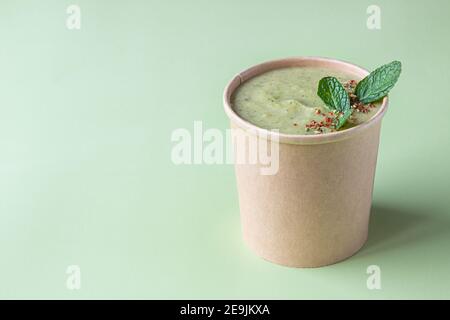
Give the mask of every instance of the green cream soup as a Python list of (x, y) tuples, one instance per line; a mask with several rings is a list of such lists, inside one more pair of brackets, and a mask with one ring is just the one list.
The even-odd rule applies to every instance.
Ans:
[[(314, 67), (292, 67), (270, 71), (255, 77), (243, 83), (236, 91), (232, 98), (232, 107), (238, 115), (249, 122), (259, 127), (267, 129), (278, 129), (281, 133), (292, 134), (313, 134), (330, 132), (335, 129), (325, 129), (321, 132), (305, 128), (313, 120), (318, 122), (326, 120), (323, 116), (330, 111), (317, 94), (318, 83), (321, 78), (328, 76), (334, 76), (342, 83), (355, 79), (354, 76), (331, 69)], [(340, 130), (352, 127), (364, 122), (371, 118), (379, 108), (381, 104), (377, 103), (363, 112), (354, 108), (352, 115)]]

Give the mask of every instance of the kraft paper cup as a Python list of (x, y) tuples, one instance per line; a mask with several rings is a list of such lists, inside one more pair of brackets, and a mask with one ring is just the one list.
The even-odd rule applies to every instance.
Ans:
[(242, 83), (253, 77), (270, 70), (287, 67), (315, 66), (332, 68), (353, 74), (356, 79), (361, 79), (367, 75), (368, 71), (355, 65), (338, 60), (314, 57), (297, 57), (267, 62), (250, 68), (236, 75), (224, 90), (224, 107), (233, 128), (238, 129), (250, 138), (265, 139), (264, 143), (272, 143), (279, 140), (279, 167), (276, 175), (261, 175), (262, 164), (235, 163), (241, 222), (244, 241), (256, 254), (269, 261), (279, 264), (294, 267), (319, 267), (335, 263), (351, 256), (361, 248), (367, 239), (374, 178), (378, 150), (381, 120), (387, 109), (388, 103), (387, 96), (382, 102), (382, 106), (370, 120), (358, 126), (341, 131), (317, 135), (296, 135), (273, 132), (257, 127), (239, 117), (235, 112), (231, 103), (231, 95)]

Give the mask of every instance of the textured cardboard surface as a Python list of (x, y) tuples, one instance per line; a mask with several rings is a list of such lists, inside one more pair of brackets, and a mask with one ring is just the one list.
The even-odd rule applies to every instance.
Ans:
[[(283, 265), (297, 267), (317, 267), (332, 264), (352, 255), (362, 247), (367, 238), (374, 177), (378, 150), (381, 121), (387, 107), (387, 97), (380, 110), (370, 121), (357, 127), (336, 133), (312, 136), (279, 134), (281, 142), (279, 146), (279, 172), (274, 175), (261, 175), (259, 164), (235, 164), (243, 236), (246, 243), (257, 254), (267, 260)], [(246, 134), (254, 136), (255, 127), (237, 116), (230, 105), (230, 97), (239, 84), (251, 77), (274, 68), (296, 65), (319, 65), (337, 68), (354, 73), (356, 78), (361, 78), (367, 74), (365, 70), (347, 63), (319, 58), (291, 58), (268, 63), (251, 68), (235, 77), (225, 90), (224, 101), (225, 109), (230, 117), (232, 128), (253, 129)]]

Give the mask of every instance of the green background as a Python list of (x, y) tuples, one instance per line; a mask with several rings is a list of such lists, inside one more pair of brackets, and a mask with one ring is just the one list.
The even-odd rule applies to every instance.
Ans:
[[(450, 218), (449, 214), (450, 140), (449, 118), (450, 84), (449, 1), (246, 1), (75, 1), (81, 7), (81, 30), (66, 29), (68, 1), (0, 1), (0, 298), (293, 298), (450, 298)], [(236, 72), (262, 61), (296, 55), (317, 55), (347, 60), (370, 69), (398, 58), (403, 64), (403, 73), (391, 96), (391, 105), (383, 123), (368, 244), (357, 255), (341, 263), (318, 269), (291, 269), (263, 261), (245, 247), (240, 236), (239, 213), (233, 168), (229, 165), (174, 165), (171, 161), (171, 132), (178, 127), (193, 130), (193, 120), (202, 120), (205, 128), (227, 129), (228, 122), (222, 108), (222, 89)], [(66, 289), (66, 268), (70, 265), (81, 266), (81, 290)], [(381, 6), (381, 30), (368, 30), (366, 9), (371, 3)], [(366, 268), (373, 264), (380, 266), (382, 290), (368, 290)]]

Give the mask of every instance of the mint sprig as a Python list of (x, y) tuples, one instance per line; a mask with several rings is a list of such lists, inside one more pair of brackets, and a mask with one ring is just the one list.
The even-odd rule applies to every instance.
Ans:
[(378, 100), (383, 97), (387, 95), (389, 91), (393, 88), (399, 77), (401, 72), (401, 62), (397, 61), (394, 61), (390, 63), (382, 66), (378, 68), (372, 72), (366, 77), (357, 84), (355, 91), (359, 101), (365, 104), (373, 102)]
[[(355, 89), (356, 99), (355, 103), (369, 104), (378, 100), (386, 96), (396, 83), (400, 75), (402, 68), (401, 62), (397, 61), (393, 61), (378, 68), (372, 72), (357, 84)], [(350, 102), (349, 94), (336, 77), (324, 77), (319, 82), (317, 94), (323, 101), (331, 111), (337, 111), (338, 115), (336, 119), (336, 130), (343, 126), (352, 113), (352, 108)]]
[(347, 92), (337, 78), (333, 77), (325, 77), (320, 80), (317, 93), (319, 96), (329, 108), (330, 110), (335, 111), (342, 114), (338, 116), (336, 125), (336, 129), (339, 129), (346, 121), (350, 116), (352, 112), (350, 102), (349, 96)]
[(317, 93), (328, 107), (333, 110), (338, 110), (336, 111), (343, 112), (350, 108), (350, 101), (349, 96), (345, 89), (336, 77), (325, 77), (320, 80)]

